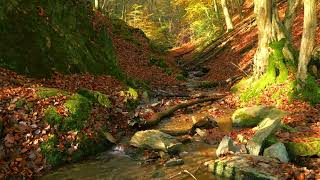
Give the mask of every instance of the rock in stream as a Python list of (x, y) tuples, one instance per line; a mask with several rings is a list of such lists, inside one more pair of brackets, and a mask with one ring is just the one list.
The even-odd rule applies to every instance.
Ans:
[(145, 130), (147, 131), (142, 131), (136, 132), (130, 141), (130, 145), (140, 148), (145, 149), (149, 149), (162, 151), (170, 153), (174, 153), (179, 152), (182, 145), (182, 143), (180, 142), (174, 137), (168, 134), (162, 132), (158, 130)]

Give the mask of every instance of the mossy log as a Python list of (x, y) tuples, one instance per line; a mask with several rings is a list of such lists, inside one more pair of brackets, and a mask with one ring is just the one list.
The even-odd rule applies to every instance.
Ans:
[(162, 119), (171, 115), (176, 111), (180, 109), (186, 108), (190, 106), (206, 102), (212, 101), (216, 101), (221, 99), (226, 95), (221, 95), (221, 96), (205, 98), (204, 99), (200, 99), (189, 101), (185, 103), (183, 103), (170, 107), (167, 109), (163, 111), (156, 113), (149, 119), (143, 122), (143, 125), (147, 126), (151, 126), (155, 125), (161, 121)]

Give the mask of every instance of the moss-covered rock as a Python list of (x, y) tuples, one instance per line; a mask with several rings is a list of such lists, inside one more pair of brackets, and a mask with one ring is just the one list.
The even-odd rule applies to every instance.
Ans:
[(79, 94), (87, 98), (92, 101), (92, 102), (97, 103), (105, 107), (110, 108), (112, 107), (112, 104), (107, 95), (101, 93), (96, 91), (92, 91), (87, 89), (82, 89), (78, 91)]
[[(95, 13), (92, 9), (91, 4), (80, 0), (71, 1), (59, 0), (56, 1), (18, 0), (12, 1), (0, 1), (0, 66), (13, 70), (17, 72), (40, 77), (47, 76), (56, 71), (64, 73), (72, 73), (89, 72), (95, 74), (108, 74), (120, 78), (124, 77), (117, 64), (115, 53), (111, 40), (107, 31), (106, 23), (102, 22), (96, 27), (92, 26), (92, 21), (95, 17)], [(40, 9), (43, 14), (39, 13)]]
[(48, 98), (53, 96), (62, 95), (67, 95), (68, 93), (62, 90), (54, 88), (49, 88), (41, 87), (36, 89), (37, 91), (36, 93), (38, 97), (44, 99), (44, 98)]
[(264, 119), (269, 116), (277, 116), (282, 117), (284, 113), (279, 110), (271, 107), (265, 106), (254, 106), (252, 107), (247, 107), (239, 109), (234, 112), (232, 116), (232, 123), (234, 127), (253, 127), (257, 125)]
[(67, 154), (64, 152), (60, 151), (57, 147), (58, 143), (58, 139), (56, 135), (52, 135), (48, 140), (41, 143), (40, 148), (42, 153), (45, 157), (47, 163), (53, 167), (59, 166), (60, 165), (64, 163), (67, 159)]
[(289, 142), (285, 143), (285, 145), (288, 151), (290, 156), (294, 157), (299, 156), (313, 156), (315, 155), (320, 156), (320, 138), (303, 138), (301, 141), (297, 142)]
[[(259, 156), (248, 155), (242, 154), (244, 155), (238, 155), (228, 156), (212, 161), (205, 163), (208, 167), (209, 171), (216, 175), (224, 177), (231, 179), (252, 179), (271, 180), (282, 179), (286, 177), (284, 172), (282, 173), (277, 170), (283, 169), (282, 164), (275, 160), (267, 157)], [(278, 173), (272, 173), (274, 172), (280, 172)]]
[(64, 121), (61, 126), (61, 130), (64, 131), (76, 130), (80, 130), (85, 126), (87, 121), (88, 121), (92, 108), (92, 104), (88, 99), (83, 96), (78, 94), (75, 94), (69, 98), (65, 103), (64, 105), (68, 110), (70, 114), (69, 115), (69, 116), (64, 119)]
[(62, 122), (63, 118), (62, 116), (58, 114), (56, 108), (52, 106), (49, 106), (45, 111), (45, 113), (44, 120), (50, 124), (50, 125), (55, 126), (53, 125), (58, 125)]

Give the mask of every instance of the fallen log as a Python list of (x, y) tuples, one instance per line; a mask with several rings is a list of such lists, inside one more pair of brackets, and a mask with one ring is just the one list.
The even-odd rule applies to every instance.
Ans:
[(222, 99), (222, 98), (226, 96), (223, 93), (223, 95), (215, 97), (211, 97), (207, 98), (194, 100), (184, 103), (183, 103), (170, 107), (167, 109), (163, 111), (156, 113), (149, 119), (144, 121), (143, 124), (145, 126), (153, 126), (159, 123), (162, 119), (171, 115), (176, 111), (180, 109), (186, 108), (190, 106), (206, 102), (215, 101)]

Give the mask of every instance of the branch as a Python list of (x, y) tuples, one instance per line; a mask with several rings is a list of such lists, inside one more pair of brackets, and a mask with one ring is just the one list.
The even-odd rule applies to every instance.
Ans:
[(161, 121), (162, 119), (171, 115), (176, 111), (180, 109), (186, 108), (193, 105), (202, 103), (212, 101), (216, 101), (221, 99), (226, 96), (224, 95), (222, 95), (222, 96), (206, 98), (202, 99), (194, 100), (184, 103), (179, 104), (171, 107), (165, 110), (154, 114), (150, 119), (146, 120), (145, 119), (144, 125), (149, 126), (151, 126), (155, 125)]

